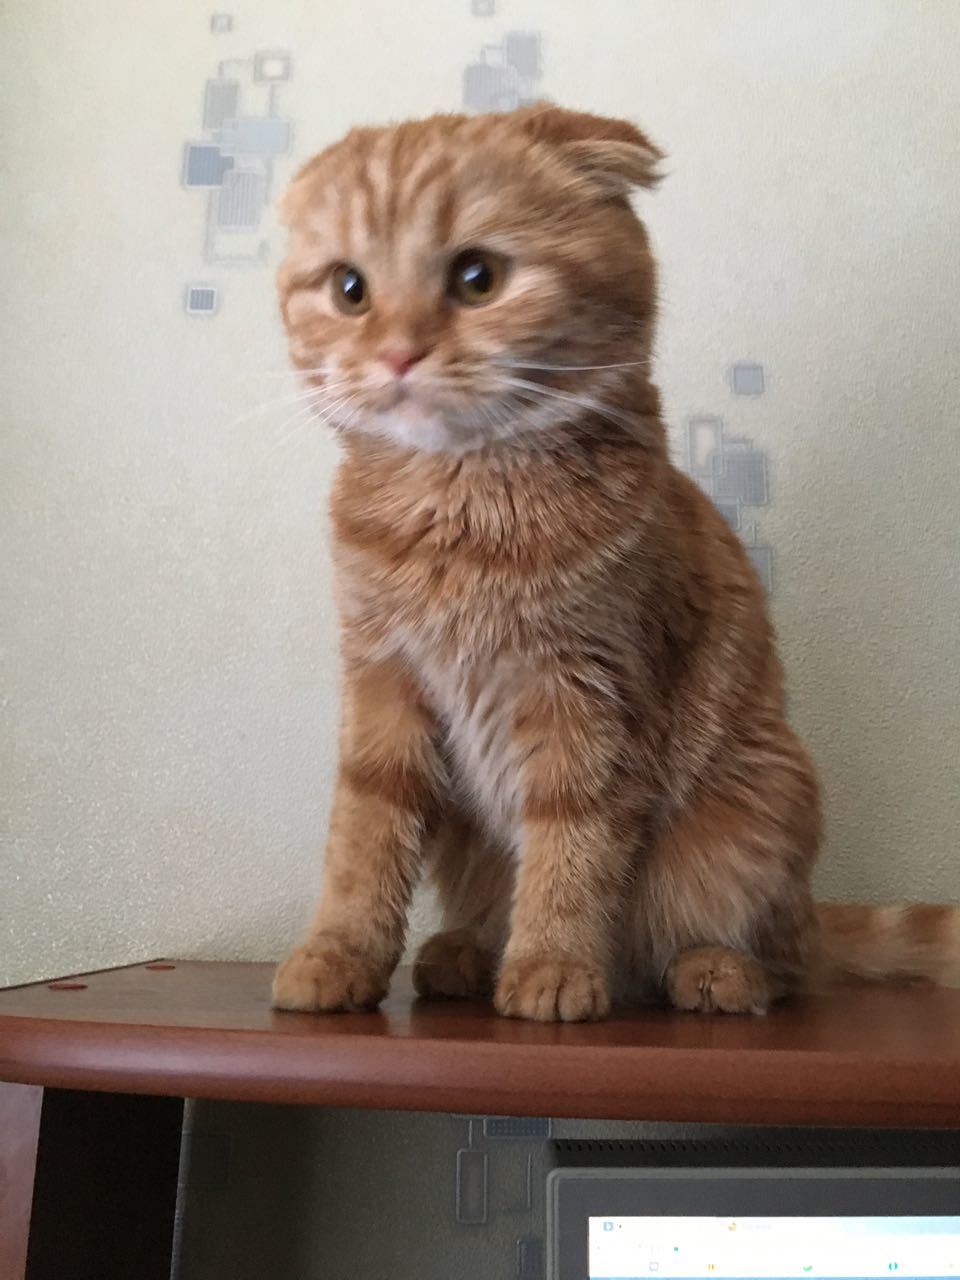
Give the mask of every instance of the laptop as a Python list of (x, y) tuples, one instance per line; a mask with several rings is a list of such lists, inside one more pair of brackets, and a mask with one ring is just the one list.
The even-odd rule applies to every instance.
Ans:
[(960, 1280), (960, 1169), (953, 1167), (907, 1168), (587, 1168), (555, 1168), (548, 1180), (548, 1280)]

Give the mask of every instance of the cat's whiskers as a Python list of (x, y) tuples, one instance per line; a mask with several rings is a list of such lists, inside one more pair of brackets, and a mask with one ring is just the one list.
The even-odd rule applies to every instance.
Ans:
[(504, 380), (504, 385), (517, 396), (534, 402), (538, 396), (546, 400), (552, 400), (585, 410), (589, 413), (606, 419), (633, 432), (635, 424), (627, 414), (621, 413), (593, 396), (579, 395), (523, 379), (512, 377)]
[[(261, 466), (265, 460), (284, 444), (289, 435), (290, 428), (296, 428), (302, 420), (306, 423), (312, 420), (323, 422), (328, 414), (336, 409), (336, 402), (344, 397), (343, 393), (338, 397), (335, 391), (325, 388), (314, 388), (310, 394), (299, 397), (292, 402), (292, 411), (271, 431), (272, 444), (254, 460), (257, 466)], [(279, 404), (285, 403), (288, 411), (291, 407), (291, 401), (280, 401), (272, 403)], [(334, 403), (327, 403), (334, 396)]]
[(305, 403), (316, 403), (325, 396), (333, 394), (348, 384), (348, 380), (344, 379), (336, 383), (323, 386), (312, 386), (288, 393), (263, 402), (240, 414), (228, 424), (228, 430), (233, 430), (259, 415), (265, 415), (276, 409), (281, 409)]
[[(261, 491), (272, 482), (290, 454), (295, 442), (300, 441), (315, 422), (319, 427), (329, 424), (333, 415), (341, 413), (353, 401), (357, 399), (356, 393), (343, 395), (319, 414), (315, 412), (313, 406), (301, 406), (293, 416), (282, 427), (283, 434), (261, 458), (259, 468), (263, 473), (263, 484)], [(317, 439), (317, 434), (311, 431), (311, 438)], [(334, 428), (338, 429), (337, 424), (333, 423)]]
[(339, 432), (346, 431), (353, 422), (356, 416), (362, 411), (363, 407), (360, 403), (350, 410), (344, 421), (339, 423), (335, 422), (331, 423), (334, 429)]
[[(317, 401), (313, 401), (299, 406), (295, 411), (280, 427), (280, 432), (286, 432), (288, 428), (293, 427), (294, 432), (314, 420), (319, 426), (329, 422), (331, 418), (343, 405), (356, 398), (356, 394), (347, 392), (336, 398), (332, 403), (326, 404)], [(274, 451), (270, 450), (266, 456)]]
[(302, 376), (322, 376), (327, 375), (332, 371), (327, 363), (302, 368), (288, 362), (284, 367), (246, 371), (242, 376), (249, 378), (284, 378)]
[(581, 372), (620, 369), (646, 366), (650, 362), (644, 359), (631, 361), (590, 365), (576, 365), (554, 364), (514, 360), (503, 358), (493, 362), (497, 367), (510, 369), (555, 372)]

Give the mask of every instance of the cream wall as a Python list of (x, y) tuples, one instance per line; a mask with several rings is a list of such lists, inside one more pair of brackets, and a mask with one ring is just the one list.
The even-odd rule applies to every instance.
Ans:
[[(321, 433), (291, 428), (270, 266), (215, 266), (201, 261), (203, 194), (180, 187), (180, 149), (198, 134), (203, 83), (223, 57), (288, 49), (295, 67), (276, 108), (295, 122), (293, 154), (278, 160), (276, 180), (350, 124), (459, 106), (463, 68), (510, 29), (542, 33), (541, 92), (569, 104), (634, 116), (670, 151), (670, 180), (642, 205), (663, 262), (660, 376), (679, 452), (688, 418), (715, 414), (767, 456), (771, 502), (753, 515), (774, 556), (773, 604), (789, 671), (793, 713), (823, 769), (831, 823), (821, 889), (846, 896), (960, 898), (958, 575), (958, 210), (960, 206), (960, 7), (947, 0), (495, 0), (492, 17), (474, 16), (470, 0), (237, 1), (231, 33), (211, 33), (208, 5), (37, 0), (2, 9), (3, 118), (3, 474), (4, 832), (0, 897), (0, 980), (16, 981), (162, 953), (212, 957), (274, 958), (297, 934), (313, 895), (335, 760), (336, 660), (323, 505), (336, 451)], [(212, 319), (185, 316), (180, 295), (192, 279), (218, 284), (222, 308)], [(725, 373), (738, 360), (762, 363), (767, 389), (759, 398), (732, 395)]]

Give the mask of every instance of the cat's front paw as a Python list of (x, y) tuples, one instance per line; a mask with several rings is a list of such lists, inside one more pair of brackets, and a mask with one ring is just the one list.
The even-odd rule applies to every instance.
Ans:
[(687, 1011), (764, 1014), (778, 992), (760, 964), (748, 955), (723, 947), (692, 949), (679, 953), (666, 974), (666, 990), (671, 1002), (676, 1008)]
[(375, 1008), (386, 995), (391, 971), (362, 954), (347, 947), (337, 939), (315, 938), (293, 951), (279, 967), (273, 980), (272, 1003), (276, 1009), (312, 1012), (365, 1010)]
[(608, 1015), (611, 1003), (608, 980), (603, 972), (595, 966), (565, 957), (530, 957), (507, 962), (502, 970), (495, 994), (495, 1005), (499, 1013), (505, 1016), (541, 1021), (563, 1021), (570, 1022), (600, 1020)]

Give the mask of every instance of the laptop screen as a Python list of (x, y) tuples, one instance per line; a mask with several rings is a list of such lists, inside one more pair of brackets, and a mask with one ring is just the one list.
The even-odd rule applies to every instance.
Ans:
[(960, 1217), (746, 1217), (742, 1218), (654, 1216), (650, 1217), (589, 1217), (589, 1280), (861, 1280), (960, 1280)]

